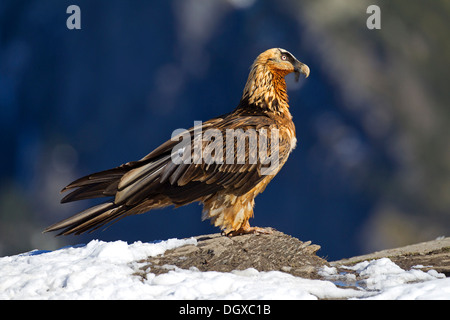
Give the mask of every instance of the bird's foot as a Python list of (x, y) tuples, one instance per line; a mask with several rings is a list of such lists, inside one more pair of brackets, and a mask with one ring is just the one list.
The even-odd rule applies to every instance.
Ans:
[(226, 234), (227, 236), (231, 237), (239, 235), (250, 234), (272, 234), (273, 232), (270, 228), (250, 227), (250, 225), (248, 223), (246, 224), (237, 230), (232, 231)]

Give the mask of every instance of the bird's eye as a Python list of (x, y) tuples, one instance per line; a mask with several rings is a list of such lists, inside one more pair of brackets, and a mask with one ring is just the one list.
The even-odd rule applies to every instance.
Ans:
[(282, 55), (281, 58), (283, 60), (287, 60), (287, 56), (286, 55)]

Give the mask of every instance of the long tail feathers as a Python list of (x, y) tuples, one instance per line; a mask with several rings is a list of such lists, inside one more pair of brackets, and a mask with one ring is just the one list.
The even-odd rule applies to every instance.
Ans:
[[(147, 174), (151, 174), (154, 169), (164, 164), (164, 161), (170, 157), (168, 155), (161, 160), (155, 161), (148, 164), (144, 162), (131, 162), (116, 168), (92, 174), (81, 178), (71, 183), (60, 191), (64, 192), (68, 190), (72, 191), (62, 198), (61, 203), (65, 203), (80, 200), (107, 197), (112, 197), (116, 198), (119, 187), (123, 185), (127, 186), (140, 179)], [(129, 215), (143, 212), (143, 210), (147, 211), (150, 207), (139, 208), (139, 200), (134, 204), (127, 204), (122, 201), (117, 201), (113, 199), (106, 202), (89, 208), (71, 217), (47, 227), (43, 232), (48, 232), (62, 230), (58, 235), (80, 234), (88, 231), (91, 232), (111, 222), (116, 222)]]
[[(61, 193), (71, 189), (78, 188), (66, 196), (60, 201), (63, 203), (78, 200), (92, 198), (108, 196), (112, 195), (116, 191), (119, 181), (128, 170), (123, 167), (120, 167), (112, 169), (92, 174), (81, 178), (71, 183), (67, 186), (61, 190)], [(91, 193), (91, 197), (82, 196), (84, 192)], [(93, 191), (98, 191), (94, 194)], [(106, 193), (102, 192), (106, 190)]]
[(89, 231), (93, 231), (113, 220), (127, 211), (123, 206), (118, 206), (111, 202), (107, 202), (92, 207), (64, 220), (47, 227), (44, 231), (44, 233), (64, 229), (57, 235), (66, 235), (73, 234), (77, 235)]

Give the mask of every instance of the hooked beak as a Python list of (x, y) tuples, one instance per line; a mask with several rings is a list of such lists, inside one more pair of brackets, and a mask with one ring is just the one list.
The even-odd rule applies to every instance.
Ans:
[(297, 61), (296, 62), (294, 66), (295, 80), (298, 81), (299, 79), (300, 73), (304, 74), (306, 79), (307, 78), (309, 77), (310, 71), (309, 67), (305, 64), (301, 62)]

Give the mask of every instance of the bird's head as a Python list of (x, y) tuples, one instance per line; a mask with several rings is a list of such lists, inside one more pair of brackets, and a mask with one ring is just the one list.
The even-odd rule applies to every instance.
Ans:
[(297, 82), (301, 73), (308, 77), (310, 73), (309, 67), (305, 64), (299, 61), (288, 51), (280, 48), (272, 48), (262, 53), (257, 57), (252, 66), (245, 86), (243, 92), (242, 98), (238, 108), (249, 105), (254, 105), (274, 110), (284, 110), (284, 112), (289, 109), (286, 85), (284, 77), (288, 74), (294, 72), (296, 77)]
[(266, 65), (272, 73), (281, 75), (283, 77), (290, 73), (294, 72), (295, 74), (296, 82), (299, 79), (300, 73), (304, 74), (306, 78), (310, 75), (310, 71), (309, 67), (305, 64), (296, 59), (291, 53), (286, 50), (279, 48), (272, 48), (260, 54), (256, 60), (257, 63)]

